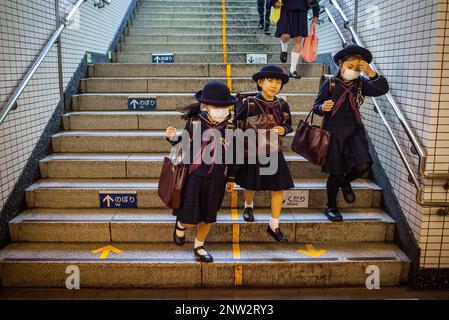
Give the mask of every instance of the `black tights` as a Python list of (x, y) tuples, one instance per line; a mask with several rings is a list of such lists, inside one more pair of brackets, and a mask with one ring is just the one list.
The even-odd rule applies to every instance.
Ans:
[(337, 198), (338, 192), (340, 187), (344, 187), (349, 185), (353, 181), (360, 178), (366, 174), (370, 170), (371, 164), (366, 163), (359, 166), (355, 167), (345, 174), (330, 174), (327, 181), (327, 185), (328, 207), (336, 207)]

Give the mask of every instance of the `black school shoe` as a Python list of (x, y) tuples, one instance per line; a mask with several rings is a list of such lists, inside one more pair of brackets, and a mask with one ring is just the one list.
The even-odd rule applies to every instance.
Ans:
[(296, 71), (292, 72), (294, 73), (290, 72), (289, 73), (289, 78), (297, 79), (301, 79), (301, 75)]
[(350, 183), (347, 185), (341, 186), (341, 188), (343, 195), (344, 198), (347, 203), (353, 203), (356, 201), (356, 197), (354, 192), (352, 188)]
[[(205, 263), (213, 262), (213, 258), (206, 250), (203, 246), (199, 246), (201, 247), (194, 248), (194, 252), (195, 256), (197, 256), (201, 262), (207, 262)], [(205, 253), (207, 254), (202, 255), (198, 253), (199, 249), (200, 251), (201, 249), (207, 252)]]
[(270, 32), (270, 28), (269, 30), (270, 26), (270, 23), (265, 23), (264, 30), (265, 35), (269, 35), (271, 34)]
[(280, 228), (276, 228), (276, 230), (274, 231), (271, 229), (270, 225), (268, 225), (267, 230), (268, 234), (270, 234), (277, 242), (284, 243), (288, 243), (288, 240), (281, 231)]
[(288, 54), (287, 52), (283, 52), (281, 51), (280, 55), (280, 59), (281, 63), (285, 63), (287, 62)]
[(185, 234), (184, 237), (178, 237), (176, 233), (177, 230), (184, 231), (187, 229), (185, 228), (181, 228), (178, 226), (178, 222), (176, 219), (173, 235), (174, 243), (175, 241), (176, 245), (181, 246), (185, 244)]
[(255, 218), (254, 220), (253, 208), (247, 207), (244, 209), (243, 215), (244, 221), (249, 222), (254, 222)]
[(343, 218), (338, 208), (336, 207), (332, 207), (326, 206), (324, 210), (324, 213), (329, 220), (333, 222), (342, 222), (343, 220)]
[(264, 28), (264, 20), (262, 17), (259, 21), (258, 28), (259, 26), (259, 29), (263, 30)]

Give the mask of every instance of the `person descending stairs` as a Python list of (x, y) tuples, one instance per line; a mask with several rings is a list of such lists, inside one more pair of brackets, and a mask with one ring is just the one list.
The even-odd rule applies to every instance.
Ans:
[[(40, 161), (40, 178), (26, 190), (27, 209), (9, 223), (11, 242), (0, 253), (0, 279), (2, 287), (65, 287), (72, 270), (79, 268), (80, 288), (179, 287), (313, 287), (365, 286), (368, 273), (375, 266), (380, 270), (380, 286), (397, 286), (407, 281), (410, 261), (394, 242), (395, 222), (381, 207), (382, 190), (369, 179), (359, 179), (352, 184), (357, 200), (351, 204), (346, 203), (340, 193), (337, 200), (344, 222), (332, 224), (322, 213), (326, 200), (326, 177), (322, 170), (289, 150), (293, 135), (288, 133), (283, 145), (285, 157), (294, 182), (294, 188), (285, 193), (280, 225), (289, 243), (278, 243), (265, 231), (270, 218), (270, 192), (256, 192), (254, 200), (254, 222), (245, 222), (243, 218), (244, 196), (238, 185), (232, 193), (226, 193), (214, 227), (208, 236), (208, 250), (214, 253), (212, 264), (199, 262), (192, 251), (192, 246), (178, 246), (172, 241), (175, 218), (158, 197), (158, 180), (164, 157), (169, 154), (171, 145), (165, 141), (165, 129), (169, 127), (182, 128), (184, 124), (178, 109), (195, 101), (194, 93), (211, 81), (226, 83), (233, 93), (255, 90), (251, 77), (264, 65), (247, 63), (247, 53), (267, 53), (267, 63), (277, 64), (288, 74), (290, 64), (279, 64), (279, 41), (258, 28), (259, 17), (255, 0), (172, 0), (169, 6), (155, 0), (142, 0), (114, 57), (114, 63), (89, 65), (87, 77), (81, 80), (79, 93), (73, 96), (73, 109), (62, 116), (64, 130), (52, 136), (52, 152)], [(302, 79), (292, 79), (282, 92), (290, 107), (294, 128), (306, 117), (315, 100), (322, 75), (328, 68), (320, 64), (299, 64), (297, 69)], [(174, 63), (152, 63), (153, 54), (173, 53)], [(186, 241), (192, 244), (196, 231), (189, 228), (186, 232)]]

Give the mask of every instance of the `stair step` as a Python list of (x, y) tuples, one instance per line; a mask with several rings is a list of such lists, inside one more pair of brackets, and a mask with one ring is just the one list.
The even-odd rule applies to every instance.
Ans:
[[(174, 56), (175, 64), (182, 63), (223, 63), (223, 53), (205, 52), (173, 52)], [(227, 59), (228, 63), (246, 63), (248, 53), (263, 53), (267, 54), (267, 62), (271, 64), (278, 64), (280, 61), (280, 50), (276, 50), (275, 52), (256, 52), (252, 51), (248, 52), (227, 52)], [(152, 63), (152, 52), (116, 52), (114, 54), (118, 63)], [(290, 55), (288, 55), (287, 63), (290, 63)]]
[[(53, 154), (41, 160), (39, 164), (40, 168), (41, 178), (63, 179), (67, 178), (71, 179), (90, 178), (149, 178), (158, 179), (161, 171), (164, 154), (144, 154), (146, 153), (126, 154), (122, 153), (112, 154), (97, 153), (91, 154), (80, 153), (71, 154), (60, 153), (62, 154)], [(295, 154), (287, 154), (285, 157), (293, 177), (298, 178), (324, 178), (326, 175), (322, 172), (320, 167), (312, 164), (303, 158)]]
[[(173, 226), (176, 219), (168, 209), (157, 210), (137, 209), (36, 209), (25, 211), (9, 223), (11, 239), (16, 242), (172, 242)], [(386, 213), (379, 209), (351, 209), (343, 211), (344, 223), (332, 223), (319, 211), (295, 209), (285, 209), (282, 214), (281, 221), (281, 229), (291, 242), (391, 242), (394, 237), (395, 222)], [(269, 210), (255, 210), (255, 223), (245, 223), (242, 216), (244, 209), (238, 209), (238, 217), (234, 218), (229, 211), (221, 210), (218, 215), (217, 222), (208, 237), (208, 242), (234, 242), (237, 234), (240, 242), (273, 242), (272, 238), (267, 234), (266, 229), (271, 216)], [(189, 229), (186, 234), (186, 241), (193, 242), (196, 230)]]
[[(129, 152), (142, 153), (146, 152), (159, 153), (170, 153), (172, 146), (166, 141), (165, 130), (155, 131), (140, 130), (136, 131), (126, 130), (128, 131), (65, 131), (57, 133), (52, 136), (52, 140), (53, 152), (59, 153), (63, 152), (70, 153), (82, 153), (107, 152), (111, 153), (118, 152)], [(283, 138), (282, 150), (289, 151), (295, 133), (291, 133)]]
[[(211, 81), (218, 81), (226, 83), (228, 79), (221, 77), (212, 78), (208, 77), (195, 77), (187, 78), (175, 77), (141, 78), (132, 77), (128, 78), (89, 78), (81, 80), (80, 87), (81, 93), (106, 93), (129, 92), (139, 93), (164, 92), (181, 92), (185, 93), (195, 92), (200, 88), (204, 87), (205, 84)], [(283, 88), (283, 93), (315, 93), (319, 90), (320, 78), (316, 77), (312, 77), (308, 78), (304, 77), (290, 82)], [(253, 91), (255, 83), (250, 77), (233, 77), (232, 82), (233, 90), (237, 92)]]
[[(178, 5), (162, 6), (140, 6), (138, 13), (142, 14), (158, 16), (160, 14), (173, 13), (177, 14), (181, 13), (190, 14), (222, 14), (222, 9), (221, 5), (205, 6), (206, 5), (196, 6), (192, 5), (184, 6)], [(227, 5), (225, 11), (226, 9), (226, 14), (246, 14), (257, 15), (257, 10), (256, 6), (233, 6)]]
[[(189, 35), (156, 35), (148, 36), (130, 35), (125, 38), (124, 44), (141, 43), (160, 43), (158, 42), (167, 43), (199, 43), (222, 44), (222, 35), (198, 34), (197, 35), (191, 34)], [(280, 48), (279, 39), (263, 34), (227, 34), (226, 39), (227, 43), (235, 43), (233, 42), (241, 43), (268, 44), (278, 44)], [(148, 21), (150, 27), (156, 27), (153, 21)], [(172, 21), (170, 20), (160, 20), (163, 21)]]
[[(63, 125), (65, 130), (93, 130), (97, 131), (104, 130), (164, 130), (170, 126), (181, 129), (184, 127), (186, 121), (181, 119), (181, 113), (174, 111), (91, 111), (87, 112), (73, 112), (62, 115)], [(291, 112), (293, 124), (295, 129), (300, 120), (304, 120), (307, 116), (309, 112)], [(321, 121), (321, 116), (317, 122)]]
[[(190, 5), (194, 6), (203, 5), (211, 5), (219, 6), (221, 9), (222, 1), (220, 0), (196, 0), (192, 1), (186, 0), (177, 0), (175, 3), (178, 5), (186, 5), (186, 6)], [(255, 6), (254, 1), (255, 0), (227, 0), (225, 5), (234, 6)], [(160, 5), (160, 0), (141, 0), (141, 5), (144, 6), (148, 6), (150, 7), (156, 5)]]
[[(146, 179), (44, 179), (38, 181), (26, 189), (27, 208), (100, 208), (99, 192), (137, 193), (137, 202), (138, 208), (165, 208), (157, 194), (158, 180)], [(380, 206), (381, 194), (381, 189), (371, 181), (360, 179), (352, 184), (357, 200), (352, 204), (345, 203), (340, 192), (338, 199), (339, 208), (376, 208)], [(323, 208), (326, 202), (326, 179), (295, 179), (295, 187), (288, 193), (298, 195), (304, 192), (308, 193), (308, 208)], [(255, 203), (261, 207), (270, 206), (271, 193), (266, 191), (256, 192)], [(237, 187), (238, 199), (238, 206), (243, 207), (243, 189)], [(226, 192), (223, 203), (223, 207), (230, 208), (230, 196)]]
[[(183, 78), (188, 77), (226, 77), (227, 65), (222, 63), (214, 64), (190, 64), (186, 63), (166, 64), (156, 64), (148, 63), (144, 64), (116, 63), (112, 64), (101, 64), (89, 65), (88, 77), (99, 78), (105, 77), (110, 78), (149, 77), (153, 78), (158, 77), (170, 77), (175, 78), (179, 77)], [(261, 69), (265, 65), (257, 64), (231, 64), (231, 77), (250, 77)], [(309, 64), (303, 63), (297, 65), (297, 71), (304, 77), (311, 78), (309, 77), (320, 78), (325, 67), (321, 64)], [(285, 72), (289, 71), (290, 65), (286, 64), (279, 65)]]
[[(221, 25), (216, 25), (211, 27), (201, 26), (179, 27), (151, 27), (131, 26), (127, 28), (127, 35), (184, 35), (199, 34), (222, 35), (222, 29)], [(226, 30), (227, 34), (240, 34), (242, 33), (258, 35), (256, 34), (262, 34), (261, 30), (255, 27), (251, 28), (244, 26), (229, 26)], [(196, 19), (201, 17), (197, 15), (180, 15), (168, 14), (166, 15), (157, 15), (161, 18), (168, 19), (176, 19), (182, 16), (183, 18)], [(240, 19), (244, 21), (253, 21), (256, 17), (247, 17), (237, 16), (231, 18)], [(221, 18), (221, 14), (214, 17), (202, 17), (205, 18)], [(273, 35), (275, 30), (272, 26), (270, 29)]]
[[(193, 26), (202, 27), (214, 27), (222, 24), (222, 18), (209, 19), (195, 18), (187, 19), (181, 16), (179, 19), (173, 18), (174, 19), (161, 18), (157, 16), (155, 17), (143, 17), (138, 19), (131, 22), (130, 26), (149, 27), (189, 27)], [(227, 27), (241, 27), (254, 28), (258, 27), (259, 22), (258, 18), (248, 19), (243, 20), (237, 19), (227, 19), (226, 21)], [(270, 38), (269, 36), (262, 34), (262, 30), (260, 35), (267, 39)], [(227, 38), (232, 35), (227, 32)], [(270, 28), (273, 30), (275, 28)]]
[[(181, 11), (175, 12), (165, 12), (163, 11), (153, 12), (149, 10), (139, 10), (136, 14), (136, 19), (138, 19), (150, 16), (156, 16), (160, 18), (169, 19), (178, 19), (182, 18), (189, 19), (218, 19), (222, 18), (222, 14), (221, 10), (213, 12), (192, 12), (192, 11), (185, 13)], [(259, 18), (258, 12), (237, 12), (227, 13), (226, 18), (235, 20), (239, 19), (244, 20), (254, 20)], [(221, 27), (221, 25), (216, 25), (215, 27)]]
[[(119, 46), (119, 51), (127, 53), (140, 52), (197, 52), (199, 51), (204, 52), (221, 53), (223, 50), (223, 44), (196, 43), (192, 41), (189, 43), (172, 42), (174, 43), (164, 42), (142, 43), (124, 43)], [(258, 52), (262, 53), (269, 52), (274, 52), (281, 49), (279, 43), (243, 43), (227, 42), (226, 48), (228, 52)]]
[(99, 259), (99, 254), (92, 254), (92, 250), (104, 247), (103, 243), (59, 244), (53, 243), (15, 243), (8, 245), (0, 254), (2, 287), (65, 287), (67, 277), (66, 268), (70, 265), (76, 265), (80, 271), (82, 288), (97, 287), (105, 288), (120, 287), (234, 287), (236, 283), (236, 273), (242, 275), (242, 287), (310, 287), (365, 286), (366, 278), (366, 268), (371, 265), (379, 267), (381, 273), (380, 286), (395, 286), (407, 281), (410, 262), (407, 258), (394, 244), (372, 243), (314, 244), (317, 249), (327, 250), (326, 254), (318, 258), (312, 258), (296, 251), (304, 249), (306, 244), (298, 244), (244, 243), (240, 244), (240, 259), (235, 259), (232, 244), (209, 243), (207, 248), (214, 257), (214, 263), (199, 263), (195, 258), (190, 245), (179, 247), (174, 244), (160, 243), (111, 243), (115, 247), (123, 251), (119, 254), (111, 253), (107, 259)]
[[(160, 111), (173, 111), (178, 110), (182, 107), (196, 101), (194, 98), (194, 92), (189, 93), (153, 93), (147, 94), (125, 93), (89, 93), (76, 95), (72, 96), (72, 106), (74, 111), (123, 111), (128, 110), (128, 97), (153, 97), (157, 99), (157, 105), (156, 109)], [(292, 112), (301, 112), (310, 111), (311, 108), (316, 98), (316, 93), (304, 94), (290, 94), (282, 92), (281, 95), (286, 98)]]

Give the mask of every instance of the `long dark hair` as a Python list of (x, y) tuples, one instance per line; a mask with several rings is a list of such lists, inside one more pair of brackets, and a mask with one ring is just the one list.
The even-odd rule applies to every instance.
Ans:
[(201, 108), (200, 109), (201, 104), (200, 102), (197, 102), (190, 104), (181, 108), (181, 112), (183, 113), (180, 117), (184, 120), (188, 120), (190, 119), (198, 116), (200, 112)]

